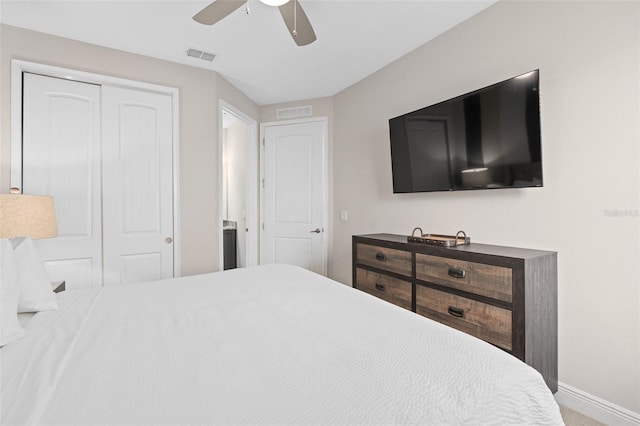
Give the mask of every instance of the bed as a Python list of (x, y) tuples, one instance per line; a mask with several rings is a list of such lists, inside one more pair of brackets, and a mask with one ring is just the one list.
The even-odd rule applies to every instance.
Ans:
[(269, 265), (173, 279), (99, 288), (73, 289), (57, 294), (59, 309), (20, 317), (27, 335), (1, 349), (2, 424), (155, 424), (343, 424), (463, 424), (486, 425), (525, 424), (548, 425), (562, 424), (559, 408), (539, 373), (514, 357), (482, 341), (321, 276), (291, 265)]

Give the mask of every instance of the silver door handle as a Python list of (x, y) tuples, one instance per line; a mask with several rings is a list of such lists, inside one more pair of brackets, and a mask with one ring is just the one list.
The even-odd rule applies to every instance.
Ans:
[(170, 244), (174, 241), (173, 240), (171, 237), (167, 237), (166, 239), (165, 237), (165, 243)]
[(321, 233), (321, 232), (320, 228), (316, 228), (315, 230), (310, 231), (310, 233), (319, 233), (317, 234)]

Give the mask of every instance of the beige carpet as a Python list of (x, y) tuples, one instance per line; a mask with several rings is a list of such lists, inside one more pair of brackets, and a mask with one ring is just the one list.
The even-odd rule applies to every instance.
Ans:
[(567, 426), (601, 426), (606, 425), (592, 418), (578, 412), (570, 409), (560, 404), (560, 410), (564, 421)]

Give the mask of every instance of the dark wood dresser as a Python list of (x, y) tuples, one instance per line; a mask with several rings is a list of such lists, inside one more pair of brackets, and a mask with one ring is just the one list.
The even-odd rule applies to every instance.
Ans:
[(557, 392), (557, 253), (553, 252), (473, 243), (452, 248), (446, 248), (407, 242), (407, 236), (389, 234), (352, 236), (353, 266), (353, 286), (387, 301), (482, 339), (514, 355), (539, 371), (552, 392)]

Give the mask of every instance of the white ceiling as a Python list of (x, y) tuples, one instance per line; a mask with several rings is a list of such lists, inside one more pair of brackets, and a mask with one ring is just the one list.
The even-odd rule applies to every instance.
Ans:
[[(332, 96), (491, 5), (497, 0), (299, 0), (316, 32), (317, 41), (309, 46), (297, 47), (289, 35), (277, 8), (264, 5), (257, 0), (248, 0), (250, 15), (242, 7), (213, 26), (200, 25), (191, 18), (212, 0), (39, 0), (0, 0), (0, 22), (126, 51), (217, 71), (254, 101), (261, 105), (321, 97)], [(189, 47), (217, 54), (212, 63), (185, 56)]]

